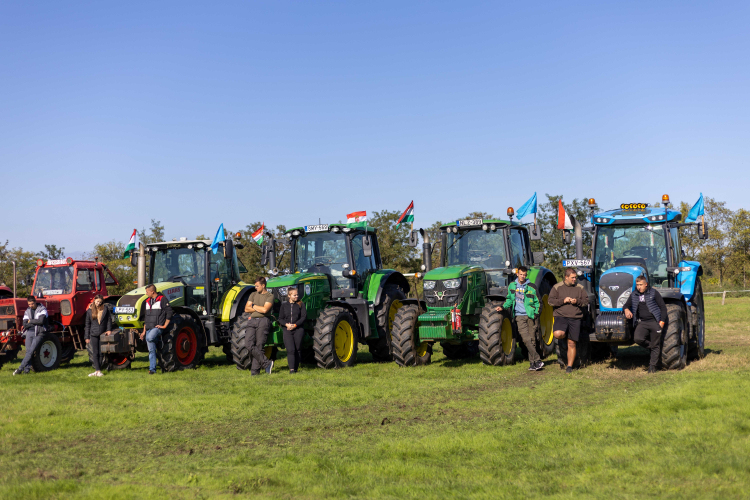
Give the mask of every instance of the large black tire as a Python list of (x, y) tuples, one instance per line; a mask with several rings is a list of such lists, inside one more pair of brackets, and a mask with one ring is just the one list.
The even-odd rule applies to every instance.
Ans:
[(35, 372), (41, 372), (50, 371), (58, 368), (60, 364), (60, 355), (62, 348), (58, 336), (53, 333), (46, 333), (37, 347), (32, 358), (32, 367)]
[(392, 337), (392, 350), (394, 361), (400, 366), (406, 367), (409, 366), (426, 365), (431, 362), (432, 352), (432, 345), (427, 342), (420, 342), (418, 333), (417, 322), (419, 314), (419, 307), (415, 304), (407, 304), (400, 308), (397, 313), (393, 322)]
[(515, 359), (516, 341), (513, 331), (512, 319), (505, 311), (499, 312), (495, 309), (503, 303), (499, 301), (489, 301), (482, 310), (479, 323), (479, 338), (478, 345), (480, 358), (484, 364), (495, 366), (502, 366), (514, 363)]
[(246, 346), (246, 327), (250, 317), (239, 316), (235, 320), (231, 330), (231, 352), (234, 364), (238, 370), (249, 370), (251, 366), (252, 360), (249, 349)]
[(205, 355), (205, 337), (201, 326), (188, 314), (175, 314), (170, 323), (168, 331), (162, 334), (161, 347), (158, 352), (159, 361), (164, 372), (171, 372), (188, 369), (195, 369), (201, 364)]
[(670, 303), (666, 304), (668, 316), (668, 322), (666, 326), (667, 330), (664, 336), (661, 355), (662, 368), (666, 370), (677, 370), (682, 369), (686, 366), (688, 345), (685, 337), (686, 333), (686, 317), (685, 310), (681, 305)]
[(336, 306), (321, 311), (316, 322), (313, 336), (316, 364), (321, 368), (328, 369), (352, 366), (356, 363), (358, 344), (358, 332), (357, 323), (347, 309)]
[(72, 360), (76, 352), (76, 348), (73, 342), (67, 342), (61, 344), (60, 363), (66, 363)]
[(540, 285), (537, 294), (540, 304), (540, 313), (537, 319), (538, 328), (537, 331), (537, 343), (536, 341), (537, 350), (541, 358), (544, 359), (551, 354), (556, 351), (556, 340), (553, 335), (553, 308), (548, 303), (548, 299), (551, 289), (551, 284), (545, 280)]
[(106, 360), (102, 367), (109, 371), (131, 369), (132, 365), (132, 359), (130, 356), (122, 354), (113, 354), (111, 353), (106, 355)]
[(701, 359), (705, 356), (705, 316), (704, 301), (701, 282), (698, 277), (696, 283), (693, 302), (696, 306), (698, 318), (697, 319), (697, 326), (693, 329), (693, 334), (689, 340), (688, 347), (688, 356), (690, 360)]
[[(573, 364), (573, 368), (582, 368), (589, 364), (590, 360), (591, 347), (591, 343), (583, 334), (583, 340), (577, 342), (576, 351), (576, 357)], [(568, 351), (567, 337), (557, 341), (556, 346), (557, 361), (561, 368), (567, 367)]]
[(376, 322), (378, 335), (378, 339), (368, 342), (368, 346), (374, 361), (392, 361), (392, 335), (393, 325), (397, 312), (403, 306), (401, 301), (407, 297), (402, 289), (396, 285), (386, 285), (383, 290), (382, 299), (380, 305), (375, 308)]

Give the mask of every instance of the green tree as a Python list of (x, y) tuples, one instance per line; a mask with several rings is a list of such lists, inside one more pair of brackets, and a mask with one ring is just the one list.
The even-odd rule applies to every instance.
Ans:
[(411, 226), (403, 224), (397, 228), (396, 223), (402, 212), (383, 210), (374, 212), (367, 224), (377, 229), (377, 235), (382, 263), (385, 268), (394, 269), (403, 273), (409, 273), (418, 271), (421, 259), (417, 250), (407, 245)]
[[(735, 212), (726, 207), (726, 203), (718, 201), (709, 197), (704, 197), (705, 219), (707, 225), (709, 238), (705, 240), (698, 239), (697, 230), (682, 230), (682, 244), (687, 258), (701, 262), (704, 270), (704, 280), (710, 285), (722, 287), (728, 277), (730, 258), (732, 251), (730, 243), (730, 224)], [(684, 220), (692, 206), (682, 201), (679, 207)]]
[(147, 234), (145, 228), (138, 232), (138, 238), (145, 246), (152, 243), (163, 242), (165, 237), (164, 234), (164, 226), (158, 221), (151, 219), (151, 226), (149, 231)]
[(30, 294), (35, 274), (37, 256), (32, 252), (26, 251), (21, 248), (8, 248), (8, 240), (4, 244), (0, 244), (0, 283), (5, 283), (8, 287), (13, 288), (13, 263), (16, 262), (17, 288), (17, 296), (22, 297)]
[(39, 257), (45, 260), (56, 260), (61, 259), (64, 257), (63, 253), (65, 249), (63, 246), (58, 248), (55, 244), (51, 245), (45, 244), (45, 249), (39, 252)]

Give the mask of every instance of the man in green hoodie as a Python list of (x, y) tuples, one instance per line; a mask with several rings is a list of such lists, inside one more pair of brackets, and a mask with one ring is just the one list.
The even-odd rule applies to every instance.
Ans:
[[(537, 320), (540, 309), (540, 305), (535, 288), (527, 279), (528, 270), (524, 265), (517, 268), (517, 279), (509, 285), (506, 301), (503, 306), (508, 311), (515, 322), (520, 335), (527, 348), (530, 364), (529, 371), (536, 371), (541, 370), (544, 364), (541, 360), (536, 348), (536, 338)], [(502, 307), (497, 307), (497, 311), (501, 311)]]

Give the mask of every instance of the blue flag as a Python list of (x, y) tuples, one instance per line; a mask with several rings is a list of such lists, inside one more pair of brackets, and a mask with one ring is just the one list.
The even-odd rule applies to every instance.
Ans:
[(699, 199), (691, 209), (685, 221), (687, 223), (691, 223), (696, 222), (699, 217), (704, 215), (704, 202), (703, 195), (701, 192)]
[(537, 193), (535, 192), (533, 196), (518, 209), (517, 213), (517, 217), (519, 220), (525, 216), (531, 214), (537, 214)]
[(213, 241), (211, 247), (213, 254), (216, 254), (218, 250), (219, 244), (225, 241), (224, 228), (222, 223), (219, 228)]

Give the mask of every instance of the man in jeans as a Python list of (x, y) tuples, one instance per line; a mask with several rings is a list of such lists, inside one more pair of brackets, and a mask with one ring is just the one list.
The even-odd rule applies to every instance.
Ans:
[(18, 369), (13, 372), (13, 375), (24, 374), (28, 374), (31, 368), (31, 360), (38, 346), (47, 330), (48, 320), (48, 314), (46, 308), (42, 305), (37, 303), (36, 298), (32, 295), (27, 297), (28, 307), (24, 313), (23, 322), (23, 334), (25, 338), (25, 345), (26, 353)]
[(269, 374), (271, 373), (274, 363), (265, 356), (264, 349), (271, 325), (271, 311), (273, 304), (273, 294), (266, 289), (266, 279), (261, 276), (255, 280), (255, 291), (251, 294), (245, 307), (245, 315), (249, 315), (246, 328), (246, 345), (251, 357), (251, 375), (258, 375), (262, 368)]
[(642, 346), (650, 348), (650, 361), (648, 373), (656, 373), (661, 354), (662, 332), (668, 315), (666, 305), (659, 292), (649, 286), (646, 277), (641, 275), (636, 280), (636, 289), (629, 297), (623, 309), (625, 316), (629, 319), (635, 318), (634, 322), (637, 324), (634, 334), (634, 342)]
[(548, 298), (548, 302), (553, 308), (554, 323), (553, 330), (553, 335), (560, 342), (565, 342), (567, 337), (567, 364), (566, 373), (572, 373), (573, 367), (577, 352), (577, 343), (584, 340), (581, 331), (581, 322), (584, 310), (588, 305), (588, 296), (585, 290), (577, 281), (576, 270), (567, 267), (564, 274), (564, 280), (553, 287)]
[(146, 309), (144, 329), (140, 336), (141, 340), (146, 340), (149, 354), (149, 374), (152, 375), (156, 373), (157, 362), (156, 349), (156, 343), (169, 324), (173, 315), (173, 311), (166, 297), (157, 292), (155, 285), (151, 284), (146, 287), (146, 293), (147, 297), (145, 305)]
[[(529, 353), (530, 366), (529, 371), (540, 371), (544, 365), (536, 349), (536, 332), (537, 326), (536, 319), (539, 313), (540, 306), (536, 291), (527, 278), (528, 269), (524, 266), (520, 266), (517, 270), (517, 279), (509, 285), (507, 297), (503, 307), (509, 311), (517, 326), (518, 331)], [(496, 307), (497, 312), (503, 311), (501, 307)]]

